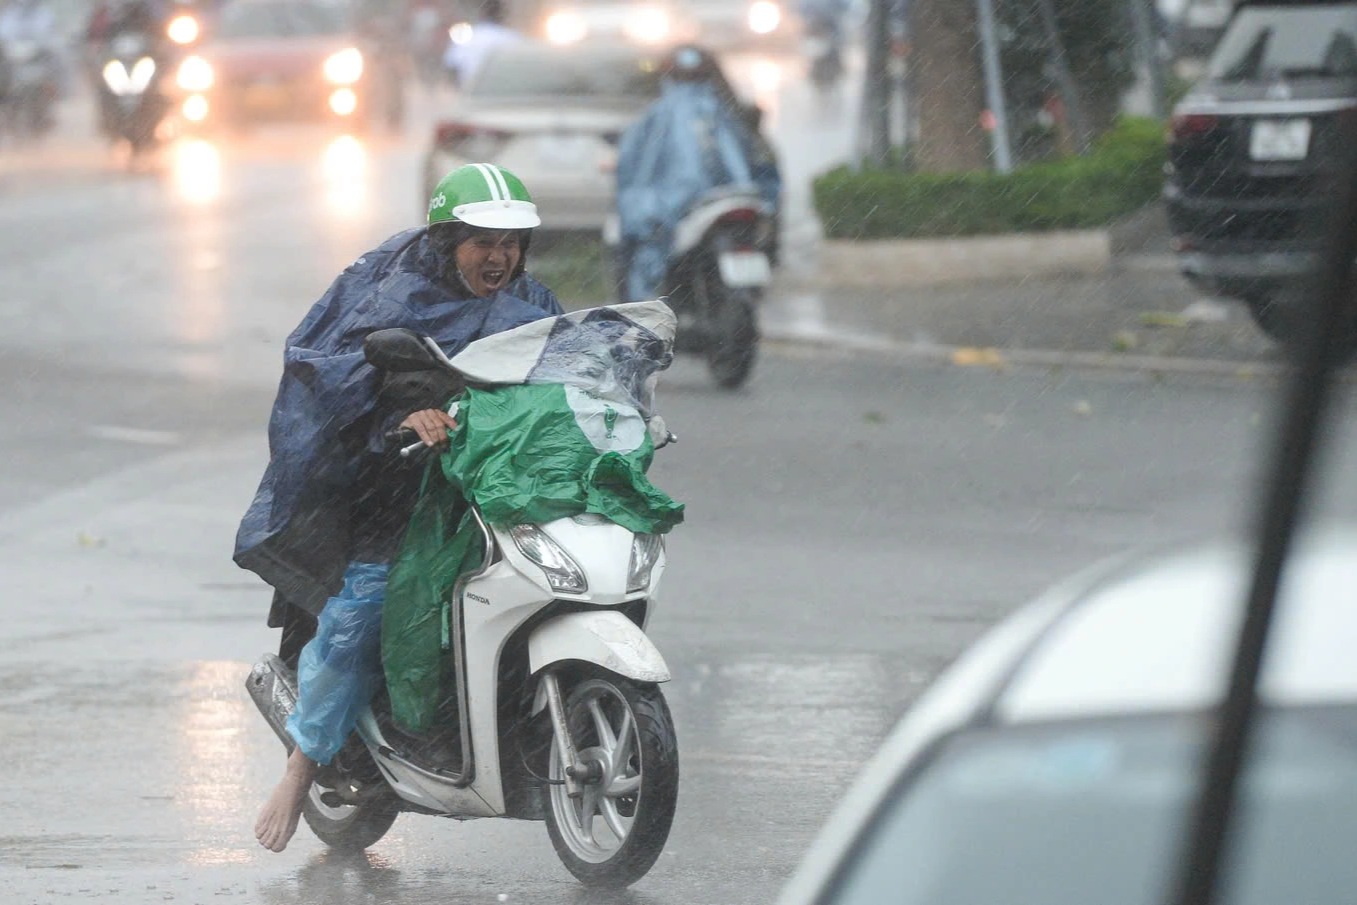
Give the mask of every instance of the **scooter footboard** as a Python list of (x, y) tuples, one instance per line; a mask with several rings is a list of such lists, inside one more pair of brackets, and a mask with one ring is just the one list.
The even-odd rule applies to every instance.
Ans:
[(645, 633), (628, 618), (616, 611), (602, 610), (569, 613), (550, 620), (534, 629), (528, 640), (529, 668), (534, 674), (556, 662), (579, 661), (594, 663), (606, 670), (639, 682), (654, 683), (668, 681), (671, 676), (664, 659)]

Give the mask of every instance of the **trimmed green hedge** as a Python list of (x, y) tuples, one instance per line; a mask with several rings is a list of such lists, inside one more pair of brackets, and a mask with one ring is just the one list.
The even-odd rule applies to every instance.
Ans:
[(1166, 151), (1162, 124), (1150, 119), (1123, 118), (1089, 155), (1020, 167), (1007, 174), (972, 172), (953, 174), (911, 173), (898, 170), (837, 168), (816, 178), (813, 184), (814, 205), (828, 239), (926, 238), (1103, 227), (1157, 199), (1161, 190)]

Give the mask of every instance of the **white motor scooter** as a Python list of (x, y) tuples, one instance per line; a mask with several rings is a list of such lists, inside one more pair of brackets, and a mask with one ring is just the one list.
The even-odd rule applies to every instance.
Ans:
[[(322, 770), (304, 805), (304, 818), (318, 837), (335, 848), (360, 849), (376, 843), (402, 811), (463, 819), (493, 817), (545, 820), (554, 847), (566, 867), (586, 885), (625, 887), (645, 874), (663, 849), (674, 814), (679, 774), (675, 729), (659, 684), (671, 678), (666, 663), (645, 632), (666, 562), (662, 536), (634, 533), (596, 514), (583, 514), (542, 524), (490, 526), (473, 506), (472, 515), (485, 551), (480, 567), (458, 579), (450, 602), (445, 647), (456, 690), (439, 705), (440, 735), (416, 737), (404, 733), (392, 723), (384, 693), (360, 718), (354, 735), (332, 764)], [(246, 684), (258, 707), (290, 751), (294, 742), (283, 727), (296, 701), (296, 677), (278, 656), (266, 655), (253, 669)], [(366, 346), (371, 363), (390, 372), (454, 366), (433, 343), (401, 329), (370, 334)], [(650, 429), (672, 439), (656, 417)]]

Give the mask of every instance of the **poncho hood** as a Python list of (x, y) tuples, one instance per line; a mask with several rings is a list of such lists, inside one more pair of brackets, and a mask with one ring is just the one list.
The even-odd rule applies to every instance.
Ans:
[(434, 338), (450, 357), (476, 339), (562, 312), (552, 292), (526, 273), (492, 296), (476, 299), (443, 278), (441, 263), (423, 227), (398, 234), (357, 260), (340, 275), (287, 339), (282, 377), (269, 422), (270, 462), (237, 534), (234, 558), (239, 566), (254, 571), (289, 600), (316, 614), (341, 583), (350, 544), (348, 512), (361, 457), (369, 452), (380, 375), (363, 357), (363, 339), (374, 330), (400, 326)]

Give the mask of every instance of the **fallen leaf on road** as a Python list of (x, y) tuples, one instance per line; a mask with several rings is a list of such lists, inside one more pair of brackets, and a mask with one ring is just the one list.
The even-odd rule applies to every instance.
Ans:
[(1139, 318), (1140, 322), (1147, 326), (1160, 327), (1184, 328), (1191, 325), (1192, 320), (1180, 313), (1155, 311), (1151, 312), (1143, 312)]
[(961, 347), (954, 350), (951, 357), (953, 364), (960, 366), (977, 366), (1004, 367), (1008, 363), (1000, 350), (990, 347)]

